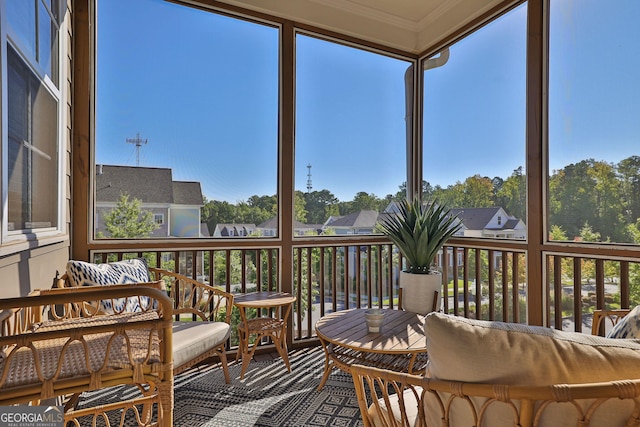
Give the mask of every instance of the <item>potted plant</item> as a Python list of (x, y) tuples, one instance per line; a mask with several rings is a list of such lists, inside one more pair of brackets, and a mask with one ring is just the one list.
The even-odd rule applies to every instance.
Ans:
[(417, 198), (412, 201), (405, 200), (397, 204), (398, 211), (382, 218), (379, 223), (381, 232), (390, 238), (402, 254), (406, 261), (406, 267), (400, 274), (400, 286), (402, 290), (402, 306), (405, 310), (423, 314), (439, 309), (439, 305), (442, 288), (442, 274), (432, 268), (435, 258), (444, 245), (462, 226), (461, 221), (455, 216), (451, 215), (449, 209), (434, 199), (423, 203)]

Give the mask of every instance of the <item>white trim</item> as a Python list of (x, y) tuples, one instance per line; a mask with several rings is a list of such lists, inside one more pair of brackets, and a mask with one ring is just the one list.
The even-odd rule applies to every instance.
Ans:
[[(8, 63), (7, 58), (7, 26), (6, 13), (0, 13), (0, 92), (1, 96), (0, 121), (1, 143), (0, 148), (0, 161), (2, 166), (0, 172), (0, 187), (2, 195), (2, 201), (0, 206), (1, 212), (0, 221), (2, 226), (0, 230), (0, 254), (4, 251), (2, 247), (8, 234), (8, 201), (8, 188), (6, 176), (8, 169), (8, 157), (1, 153), (8, 153), (8, 132), (3, 124), (8, 123), (8, 81), (6, 72)], [(0, 4), (0, 9), (4, 9), (4, 2)]]
[[(1, 210), (2, 225), (0, 229), (0, 254), (17, 252), (45, 244), (49, 244), (48, 240), (59, 241), (68, 240), (66, 222), (66, 180), (67, 173), (65, 169), (67, 153), (67, 104), (69, 95), (63, 89), (67, 82), (66, 65), (68, 52), (66, 40), (68, 36), (67, 1), (60, 1), (59, 21), (54, 24), (58, 32), (57, 42), (58, 46), (56, 59), (58, 82), (56, 86), (46, 73), (45, 68), (29, 55), (23, 54), (27, 49), (8, 23), (6, 16), (6, 2), (0, 2), (0, 53), (1, 57), (0, 64), (1, 88), (2, 92), (0, 126), (2, 132), (1, 143), (1, 157), (2, 173), (0, 177), (3, 200)], [(8, 47), (9, 43), (16, 52), (22, 64), (39, 79), (41, 87), (49, 92), (56, 103), (57, 129), (55, 153), (57, 157), (56, 172), (57, 176), (56, 197), (56, 222), (51, 227), (8, 231), (8, 179), (6, 175), (8, 168), (8, 57)], [(45, 3), (39, 0), (36, 6), (36, 13), (39, 13), (40, 2)], [(40, 152), (36, 147), (30, 146), (35, 152)], [(47, 13), (47, 19), (51, 18)]]

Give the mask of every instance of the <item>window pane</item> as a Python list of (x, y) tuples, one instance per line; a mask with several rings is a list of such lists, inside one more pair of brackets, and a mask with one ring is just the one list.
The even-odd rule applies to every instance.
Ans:
[(36, 15), (35, 2), (30, 0), (6, 0), (7, 21), (18, 39), (17, 41), (25, 50), (24, 54), (35, 60), (36, 56)]
[[(125, 238), (226, 237), (229, 224), (253, 231), (277, 215), (278, 105), (278, 29), (160, 0), (109, 0), (98, 3), (96, 155), (96, 236)], [(130, 229), (116, 221), (117, 213), (135, 208), (132, 222), (141, 223), (141, 227)], [(165, 218), (161, 225), (155, 219), (159, 214)]]
[(591, 242), (640, 243), (640, 158), (638, 150), (638, 137), (640, 133), (640, 82), (636, 74), (640, 64), (640, 28), (628, 18), (640, 16), (640, 3), (634, 0), (622, 0), (615, 2), (615, 6), (595, 0), (552, 1), (550, 15), (549, 105), (549, 235), (551, 240)]
[(57, 60), (58, 54), (58, 33), (57, 26), (52, 22), (52, 18), (49, 14), (44, 4), (39, 3), (39, 51), (38, 61), (43, 68), (45, 73), (50, 77), (57, 87), (58, 81), (58, 64)]
[(8, 101), (9, 134), (8, 143), (8, 191), (9, 230), (33, 229), (57, 226), (57, 201), (58, 197), (57, 184), (57, 167), (58, 163), (57, 152), (57, 102), (20, 60), (9, 48)]
[(406, 146), (405, 73), (410, 66), (410, 62), (298, 34), (296, 40), (296, 152), (295, 189), (301, 203), (297, 203), (295, 214), (298, 221), (294, 234), (317, 233), (319, 229), (325, 234), (371, 234), (377, 220), (377, 216), (399, 192), (403, 198), (406, 179)]
[[(6, 4), (8, 21), (11, 29), (10, 36), (18, 51), (22, 53), (41, 75), (48, 75), (57, 87), (58, 84), (58, 25), (56, 21), (59, 10), (51, 10), (51, 15), (47, 9), (47, 5), (40, 0), (36, 1), (28, 0), (8, 0)], [(52, 6), (59, 7), (56, 1)]]
[(525, 137), (526, 5), (522, 5), (490, 23), (424, 63), (423, 192), (428, 196), (433, 196), (457, 213), (464, 222), (464, 236), (509, 239), (526, 239)]

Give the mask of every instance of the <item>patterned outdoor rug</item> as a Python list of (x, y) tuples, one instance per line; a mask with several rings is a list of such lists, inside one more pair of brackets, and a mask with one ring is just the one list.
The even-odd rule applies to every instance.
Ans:
[[(226, 384), (220, 365), (204, 365), (181, 374), (175, 378), (174, 427), (218, 426), (231, 427), (262, 426), (266, 427), (337, 426), (350, 427), (363, 426), (351, 376), (335, 368), (321, 391), (317, 391), (324, 367), (324, 353), (320, 347), (290, 351), (289, 355), (292, 369), (291, 374), (287, 371), (284, 362), (279, 358), (267, 361), (251, 361), (244, 380), (239, 380), (240, 364), (230, 363), (231, 384)], [(81, 403), (93, 405), (130, 397), (135, 391), (130, 388), (114, 387), (105, 392), (86, 394)]]

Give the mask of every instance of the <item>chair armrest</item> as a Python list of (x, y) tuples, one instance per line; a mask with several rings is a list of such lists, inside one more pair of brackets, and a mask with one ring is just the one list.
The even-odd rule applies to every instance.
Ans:
[(230, 324), (233, 306), (234, 295), (219, 288), (208, 285), (181, 274), (162, 269), (150, 267), (149, 270), (155, 280), (164, 280), (167, 288), (167, 292), (174, 302), (174, 315), (178, 316), (184, 313), (189, 313), (202, 320), (215, 321), (223, 321)]
[(607, 323), (610, 326), (614, 326), (625, 316), (632, 310), (630, 309), (625, 309), (603, 310), (599, 309), (594, 311), (593, 315), (592, 324), (592, 335), (600, 335), (604, 337)]
[[(437, 425), (443, 420), (463, 417), (470, 420), (467, 425), (496, 425), (496, 419), (504, 420), (499, 425), (514, 425), (531, 426), (535, 420), (541, 417), (563, 417), (559, 425), (591, 425), (588, 420), (610, 416), (611, 407), (606, 405), (612, 404), (619, 409), (614, 416), (625, 419), (629, 426), (637, 422), (637, 410), (640, 400), (640, 378), (633, 378), (622, 381), (576, 384), (552, 384), (544, 386), (517, 386), (498, 384), (486, 384), (439, 380), (355, 364), (350, 368), (363, 421), (365, 427), (382, 426), (395, 427)], [(502, 411), (502, 415), (498, 418), (492, 418), (491, 411)], [(568, 403), (564, 410), (553, 403)]]
[[(98, 286), (86, 286), (79, 288), (72, 287), (35, 290), (26, 297), (13, 298), (0, 300), (0, 321), (3, 325), (7, 323), (11, 325), (12, 331), (11, 335), (30, 329), (34, 324), (48, 320), (61, 320), (102, 315), (109, 315), (100, 311), (98, 301), (103, 300), (111, 300), (119, 298), (135, 298), (148, 297), (153, 300), (157, 301), (157, 305), (149, 304), (141, 311), (159, 310), (159, 316), (171, 318), (172, 312), (171, 301), (161, 287), (161, 282), (141, 284), (122, 284)], [(6, 319), (7, 311), (11, 318)]]
[[(419, 376), (355, 364), (349, 368), (353, 379), (358, 403), (364, 427), (383, 426), (394, 427), (417, 426), (427, 426), (422, 402), (424, 390), (421, 385), (423, 378)], [(389, 412), (387, 408), (394, 408)], [(399, 400), (398, 396), (403, 396)]]
[[(24, 297), (0, 299), (0, 317), (4, 334), (0, 338), (0, 348), (6, 349), (6, 358), (0, 362), (0, 402), (4, 405), (43, 399), (119, 384), (150, 384), (166, 383), (166, 387), (171, 387), (173, 382), (172, 365), (172, 304), (165, 292), (145, 286), (133, 285), (112, 285), (75, 288), (51, 289), (35, 291)], [(60, 307), (71, 304), (81, 306), (112, 298), (128, 298), (142, 296), (154, 301), (153, 308), (138, 312), (62, 318), (50, 315)]]

